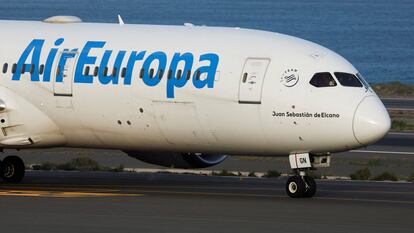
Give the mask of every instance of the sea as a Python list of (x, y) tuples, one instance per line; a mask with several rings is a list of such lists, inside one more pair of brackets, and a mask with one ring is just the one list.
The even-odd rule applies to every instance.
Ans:
[[(370, 83), (383, 83), (397, 81), (408, 84), (414, 84), (414, 0), (193, 0), (46, 0), (0, 0), (0, 19), (21, 20), (42, 20), (53, 15), (72, 15), (80, 17), (84, 22), (96, 22), (117, 23), (117, 14), (121, 15), (125, 23), (142, 24), (182, 25), (187, 22), (197, 25), (239, 27), (265, 30), (292, 35), (315, 42), (333, 50), (348, 59)], [(0, 36), (9, 36), (2, 32)]]

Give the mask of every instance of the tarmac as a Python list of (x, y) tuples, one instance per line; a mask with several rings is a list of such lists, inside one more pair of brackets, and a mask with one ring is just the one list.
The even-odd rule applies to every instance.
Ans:
[(0, 189), (0, 204), (2, 211), (0, 219), (1, 232), (165, 232), (330, 232), (411, 232), (414, 227), (414, 185), (410, 183), (335, 181), (318, 181), (318, 191), (315, 197), (310, 199), (290, 199), (285, 194), (285, 178), (272, 179), (219, 177), (151, 173), (147, 174), (129, 173), (45, 172), (28, 172), (23, 184), (17, 185), (1, 184)]
[(414, 110), (414, 99), (406, 98), (381, 98), (382, 102), (383, 102), (387, 109), (392, 110)]
[[(22, 184), (14, 185), (0, 183), (0, 232), (100, 232), (181, 232), (330, 232), (376, 232), (411, 232), (414, 227), (414, 184), (409, 182), (337, 181), (317, 180), (318, 190), (314, 198), (292, 199), (285, 194), (286, 176), (275, 179), (207, 176), (159, 173), (61, 172), (28, 171)], [(404, 134), (392, 133), (374, 145), (369, 147), (333, 155), (333, 165), (327, 171), (346, 175), (353, 169), (368, 166), (375, 173), (385, 170), (410, 174), (414, 168), (414, 134)], [(117, 151), (69, 149), (59, 149), (24, 151), (17, 153), (27, 162), (40, 162), (44, 161), (61, 162), (73, 157), (90, 156), (105, 164), (117, 165), (122, 163), (136, 167), (145, 165)], [(238, 156), (230, 158), (214, 169), (249, 169), (258, 171), (277, 167), (289, 170), (286, 158), (253, 158)], [(7, 151), (2, 157), (16, 152)]]

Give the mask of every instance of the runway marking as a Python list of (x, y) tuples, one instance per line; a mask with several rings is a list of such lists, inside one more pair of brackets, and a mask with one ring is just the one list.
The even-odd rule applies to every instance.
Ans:
[[(365, 190), (367, 191), (361, 190), (340, 190), (341, 193), (367, 193), (384, 194), (390, 194), (407, 195), (414, 195), (414, 192), (401, 192), (385, 191), (371, 190), (373, 191)], [(318, 191), (329, 192), (334, 193), (338, 191), (322, 189), (318, 189)]]
[[(150, 186), (140, 185), (124, 185), (120, 186), (112, 185), (102, 185), (96, 184), (86, 185), (78, 184), (80, 185), (75, 185), (59, 184), (58, 188), (63, 188), (68, 189), (79, 190), (79, 188), (88, 188), (93, 187), (98, 193), (103, 190), (99, 188), (105, 188), (105, 191), (108, 192), (107, 188), (125, 188), (129, 191), (134, 191), (130, 189), (142, 188), (151, 189), (172, 189), (170, 188), (177, 189), (211, 189), (211, 186), (181, 186), (183, 185), (175, 186), (161, 185), (157, 186), (153, 186), (149, 185)], [(251, 190), (257, 190), (261, 191), (265, 190), (272, 191), (278, 191), (285, 190), (285, 188), (274, 188), (270, 187), (266, 188), (246, 187), (213, 187), (214, 189), (221, 190), (245, 190), (243, 191)], [(34, 189), (38, 188), (47, 189), (52, 189), (51, 187), (57, 184), (44, 184), (36, 186), (19, 186), (25, 188), (29, 188)], [(2, 186), (6, 188), (9, 187), (15, 187), (13, 186)], [(120, 190), (113, 190), (110, 192), (115, 192)]]
[[(149, 193), (171, 194), (196, 195), (215, 196), (241, 197), (252, 197), (273, 198), (281, 198), (288, 199), (292, 199), (284, 195), (280, 195), (252, 194), (236, 194), (226, 193), (204, 192), (190, 192), (168, 191), (142, 191), (140, 192)], [(392, 200), (372, 199), (350, 198), (346, 198), (324, 197), (314, 197), (311, 199), (328, 200), (349, 201), (367, 202), (384, 203), (390, 203), (407, 204), (414, 205), (414, 201), (396, 201)]]
[(357, 153), (370, 153), (387, 154), (392, 154), (409, 155), (414, 155), (414, 152), (408, 152), (392, 151), (382, 151), (366, 150), (350, 150), (350, 152)]
[(403, 133), (395, 132), (391, 132), (387, 134), (392, 135), (408, 136), (414, 136), (414, 133)]
[(388, 110), (395, 111), (414, 111), (414, 109), (408, 108), (387, 108)]
[(369, 199), (351, 198), (344, 198), (326, 197), (313, 197), (312, 199), (328, 200), (347, 201), (351, 201), (366, 202), (385, 203), (403, 204), (407, 204), (414, 205), (414, 201), (398, 201), (392, 200), (374, 199)]
[(48, 191), (26, 190), (0, 190), (0, 196), (9, 196), (32, 197), (42, 197), (65, 198), (71, 198), (94, 197), (136, 197), (143, 196), (143, 194), (130, 194), (116, 193), (94, 192), (86, 192), (58, 191)]
[(404, 101), (408, 102), (410, 101), (414, 101), (414, 98), (407, 97), (409, 98), (401, 97), (385, 97), (383, 98), (379, 98), (382, 100), (393, 100)]
[[(137, 197), (144, 196), (144, 194), (122, 193), (97, 192), (69, 191), (56, 191), (22, 190), (0, 190), (0, 196), (34, 197), (70, 198), (78, 198), (101, 197)], [(237, 197), (269, 198), (276, 198), (291, 199), (284, 195), (270, 194), (237, 193), (206, 192), (200, 191), (174, 191), (152, 190), (136, 190), (142, 193), (150, 194), (173, 195), (181, 195), (204, 196), (214, 196)], [(324, 197), (317, 196), (312, 199), (325, 200), (352, 201), (382, 203), (393, 203), (414, 205), (414, 201), (385, 200), (381, 199), (356, 198)], [(412, 192), (401, 192), (355, 191), (349, 191), (343, 190), (340, 192), (355, 193), (370, 193), (397, 194), (412, 194)], [(328, 190), (319, 190), (322, 191), (330, 191)], [(133, 192), (134, 190), (128, 190)]]
[[(265, 188), (247, 187), (222, 187), (200, 186), (171, 186), (163, 185), (155, 186), (133, 185), (127, 185), (117, 186), (118, 189), (108, 189), (110, 188), (114, 188), (114, 186), (108, 185), (65, 185), (59, 185), (59, 189), (65, 189), (65, 192), (75, 192), (81, 189), (86, 189), (90, 192), (105, 193), (113, 193), (120, 192), (119, 188), (120, 189), (125, 189), (130, 192), (150, 192), (157, 191), (160, 189), (179, 189), (186, 190), (205, 189), (226, 190), (230, 191), (234, 190), (241, 191), (268, 191), (275, 192), (284, 191), (286, 188), (277, 188), (271, 187)], [(406, 191), (398, 192), (392, 191), (370, 190), (340, 190), (340, 192), (355, 193), (370, 193), (393, 194), (414, 195), (414, 192), (410, 191), (404, 192)], [(20, 186), (28, 189), (52, 189), (52, 184), (44, 184), (48, 186)], [(411, 182), (390, 182), (386, 184), (411, 184)], [(330, 192), (336, 192), (328, 189), (318, 189), (319, 191)], [(378, 183), (384, 181), (368, 181)], [(347, 181), (347, 184), (352, 184), (352, 181)], [(184, 193), (188, 193), (188, 191), (180, 191)], [(93, 192), (90, 188), (94, 186)], [(321, 180), (321, 182), (325, 182), (325, 180)], [(68, 190), (76, 190), (74, 191), (66, 191)], [(361, 182), (360, 180), (355, 182)], [(253, 194), (256, 195), (261, 195), (259, 194)]]
[[(189, 195), (193, 195), (216, 196), (239, 197), (253, 197), (272, 198), (276, 198), (280, 199), (281, 198), (290, 200), (291, 198), (288, 197), (284, 195), (277, 195), (271, 194), (273, 195), (263, 194), (238, 194), (228, 193), (206, 192), (195, 192), (167, 191), (156, 191), (158, 190), (150, 191), (149, 190), (143, 191), (139, 191), (144, 193), (163, 194), (172, 194)], [(346, 198), (324, 197), (314, 197), (311, 199), (327, 200), (350, 201), (367, 202), (386, 203), (390, 203), (407, 204), (414, 205), (414, 201), (400, 201), (388, 200), (376, 199)]]

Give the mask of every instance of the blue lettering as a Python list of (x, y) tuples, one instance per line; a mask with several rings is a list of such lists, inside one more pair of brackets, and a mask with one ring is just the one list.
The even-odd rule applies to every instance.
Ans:
[(112, 73), (108, 74), (103, 72), (104, 70), (108, 71), (108, 63), (112, 52), (111, 50), (107, 50), (104, 54), (99, 67), (100, 72), (99, 73), (99, 80), (102, 84), (106, 85), (112, 82), (112, 84), (118, 84), (119, 78), (119, 71), (124, 57), (126, 53), (126, 51), (119, 51), (116, 57), (112, 71)]
[[(143, 67), (144, 71), (143, 78), (144, 83), (148, 86), (155, 86), (162, 80), (158, 78), (160, 74), (160, 72), (164, 72), (165, 71), (167, 58), (165, 53), (161, 52), (155, 52), (150, 55), (147, 58), (144, 62)], [(154, 60), (158, 60), (158, 66), (156, 74), (152, 74), (152, 77), (150, 77), (150, 70), (151, 65)]]
[(108, 69), (108, 63), (110, 56), (112, 53), (111, 49), (110, 51), (105, 51), (104, 55), (101, 61), (99, 69), (100, 70), (99, 75), (99, 79), (102, 84), (106, 85), (112, 82), (112, 84), (118, 84), (119, 78), (119, 74), (121, 67), (122, 62), (124, 57), (126, 53), (126, 51), (119, 51), (116, 57), (113, 68), (112, 73), (108, 75), (109, 74), (104, 74), (104, 72), (103, 71)]
[(126, 74), (124, 80), (124, 85), (131, 85), (132, 75), (132, 74), (136, 61), (142, 60), (143, 59), (146, 52), (147, 51), (143, 51), (139, 53), (136, 52), (138, 51), (133, 51), (129, 57), (126, 69)]
[(97, 41), (88, 41), (85, 45), (81, 53), (80, 54), (76, 68), (74, 82), (77, 83), (93, 83), (93, 76), (88, 74), (84, 75), (83, 71), (85, 66), (88, 65), (95, 65), (95, 64), (97, 57), (93, 56), (89, 56), (90, 50), (94, 48), (103, 48), (106, 43), (107, 42)]
[[(180, 53), (175, 53), (172, 60), (170, 67), (170, 69), (173, 75), (167, 82), (167, 98), (174, 98), (174, 89), (175, 87), (180, 88), (184, 86), (187, 82), (187, 72), (191, 72), (192, 67), (194, 58), (192, 54), (190, 53), (185, 53), (181, 55)], [(181, 74), (177, 74), (177, 68), (180, 62), (184, 62), (184, 69)]]
[[(32, 68), (34, 65), (34, 69), (30, 76), (31, 77), (31, 81), (40, 81), (39, 76), (39, 68), (40, 56), (43, 45), (45, 41), (46, 40), (42, 40), (36, 39), (30, 43), (21, 56), (18, 61), (16, 69), (12, 77), (12, 80), (17, 81), (19, 81), (21, 77), (21, 74), (26, 72), (30, 72)], [(26, 62), (30, 54), (32, 54), (31, 61), (30, 65), (26, 63)], [(23, 66), (24, 67), (25, 67), (23, 71), (22, 73)]]
[[(101, 49), (105, 47), (106, 41), (87, 41), (79, 55), (74, 74), (74, 83), (88, 83), (90, 84), (94, 82), (94, 74), (84, 73), (85, 66), (95, 67), (98, 57), (103, 56), (100, 60), (98, 76), (99, 83), (103, 85), (113, 84), (118, 85), (121, 72), (124, 78), (123, 85), (131, 85), (135, 64), (139, 61), (143, 62), (141, 68), (143, 82), (146, 86), (153, 87), (159, 84), (164, 76), (168, 73), (168, 78), (165, 83), (166, 87), (166, 98), (175, 98), (175, 89), (184, 87), (191, 77), (193, 86), (198, 89), (205, 88), (213, 88), (219, 62), (219, 56), (213, 53), (201, 54), (199, 58), (200, 64), (191, 76), (194, 64), (194, 55), (188, 52), (184, 53), (174, 53), (168, 68), (168, 58), (165, 52), (159, 51), (151, 53), (144, 59), (147, 51), (132, 51), (128, 59), (126, 67), (122, 69), (122, 64), (126, 55), (127, 51), (119, 50), (114, 60), (113, 66), (108, 65), (114, 50), (105, 50), (102, 54), (102, 50), (91, 53), (93, 49)], [(16, 66), (16, 72), (13, 73), (12, 80), (19, 81), (23, 73), (30, 72), (30, 81), (39, 81), (39, 72), (40, 56), (46, 40), (33, 39), (25, 49), (19, 59)], [(56, 61), (59, 51), (62, 51), (56, 65), (57, 69), (56, 76), (56, 82), (63, 82), (64, 75), (67, 68), (68, 58), (72, 63), (77, 54), (78, 49), (62, 49), (57, 48), (63, 44), (65, 38), (58, 38), (54, 44), (56, 46), (51, 48), (45, 62), (43, 78), (42, 82), (51, 82), (52, 70)], [(97, 57), (91, 54), (101, 54)], [(31, 59), (30, 64), (27, 60)]]
[[(57, 48), (52, 48), (54, 49), (51, 49), (48, 55), (44, 69), (43, 80), (43, 82), (50, 82), (51, 72), (52, 66), (58, 50)], [(64, 39), (62, 38), (59, 39), (55, 41), (55, 46), (59, 46), (63, 43)]]
[[(209, 61), (211, 65), (207, 66), (204, 66), (197, 69), (193, 76), (193, 84), (196, 88), (200, 89), (206, 86), (206, 84), (208, 88), (213, 88), (214, 86), (214, 81), (217, 70), (219, 59), (218, 55), (210, 53), (211, 54), (205, 54), (200, 56), (200, 61)], [(203, 80), (199, 79), (199, 78), (203, 73), (207, 73), (207, 77)]]

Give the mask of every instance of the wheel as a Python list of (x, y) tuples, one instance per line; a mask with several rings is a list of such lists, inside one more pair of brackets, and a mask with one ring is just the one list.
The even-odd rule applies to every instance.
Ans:
[(286, 184), (286, 191), (289, 196), (293, 198), (296, 198), (303, 197), (306, 189), (306, 185), (305, 183), (300, 176), (290, 176)]
[(316, 192), (317, 186), (315, 180), (310, 176), (304, 176), (304, 178), (306, 185), (304, 196), (305, 197), (309, 198), (314, 196)]
[(2, 178), (4, 182), (9, 183), (17, 183), (21, 182), (25, 174), (25, 167), (24, 163), (21, 158), (20, 158), (16, 156), (8, 156), (2, 161), (1, 166), (0, 172)]

